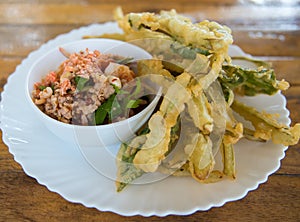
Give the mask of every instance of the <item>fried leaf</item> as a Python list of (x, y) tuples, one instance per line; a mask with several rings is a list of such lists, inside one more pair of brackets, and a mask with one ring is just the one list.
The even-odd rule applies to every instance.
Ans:
[(223, 86), (223, 88), (228, 88), (234, 90), (237, 94), (249, 96), (254, 96), (258, 94), (264, 94), (271, 95), (275, 94), (279, 90), (286, 90), (289, 86), (289, 84), (283, 80), (279, 81), (277, 80), (274, 71), (275, 70), (263, 68), (253, 69), (248, 69), (244, 68), (234, 65), (223, 65), (221, 74), (219, 80)]
[(197, 48), (193, 48), (188, 46), (181, 45), (180, 43), (176, 42), (170, 45), (171, 49), (174, 53), (180, 54), (179, 55), (186, 59), (195, 59), (197, 54), (197, 53), (202, 54), (206, 56), (210, 55), (209, 51), (206, 49)]
[(300, 134), (300, 123), (296, 124), (292, 127), (282, 124), (278, 122), (274, 115), (265, 112), (261, 112), (257, 110), (253, 107), (248, 106), (240, 102), (235, 100), (231, 106), (233, 110), (247, 120), (251, 122), (255, 129), (253, 136), (260, 139), (267, 140), (272, 139), (273, 143), (278, 144), (282, 144), (286, 146), (294, 145), (299, 142)]
[(145, 128), (138, 134), (139, 135), (127, 143), (125, 143), (121, 144), (117, 157), (117, 170), (118, 168), (117, 174), (116, 187), (118, 192), (122, 191), (126, 186), (136, 179), (144, 174), (144, 171), (135, 167), (134, 163), (133, 165), (133, 160), (140, 148), (144, 143), (145, 141), (145, 135), (149, 130), (149, 129), (146, 125)]

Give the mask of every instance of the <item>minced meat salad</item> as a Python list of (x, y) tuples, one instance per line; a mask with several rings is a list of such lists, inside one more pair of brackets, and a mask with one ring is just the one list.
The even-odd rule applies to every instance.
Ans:
[[(45, 113), (51, 117), (65, 123), (80, 125), (96, 125), (108, 123), (112, 121), (109, 115), (112, 108), (112, 103), (117, 93), (121, 90), (122, 86), (131, 81), (135, 78), (135, 74), (129, 65), (125, 65), (131, 59), (115, 55), (101, 53), (97, 50), (91, 51), (87, 49), (78, 53), (70, 54), (60, 47), (60, 51), (68, 58), (59, 67), (57, 70), (49, 73), (39, 82), (35, 83), (32, 95), (34, 103)], [(144, 100), (127, 98), (128, 103), (126, 108), (136, 108), (139, 103), (145, 103)], [(120, 120), (125, 117), (119, 117)]]

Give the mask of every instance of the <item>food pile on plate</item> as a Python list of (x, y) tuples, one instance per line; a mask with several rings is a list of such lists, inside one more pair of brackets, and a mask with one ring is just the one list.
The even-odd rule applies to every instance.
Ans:
[[(297, 144), (300, 136), (300, 124), (290, 127), (279, 122), (277, 114), (270, 114), (256, 109), (238, 101), (237, 97), (244, 96), (254, 96), (260, 94), (272, 95), (278, 92), (289, 88), (289, 84), (284, 80), (277, 80), (274, 72), (267, 63), (249, 58), (242, 58), (256, 67), (248, 68), (233, 65), (232, 59), (228, 54), (228, 49), (233, 41), (230, 29), (215, 22), (205, 21), (194, 23), (187, 17), (177, 14), (175, 10), (167, 11), (162, 11), (158, 14), (148, 12), (124, 14), (119, 7), (115, 12), (115, 17), (123, 33), (107, 33), (96, 37), (119, 39), (142, 47), (153, 55), (153, 59), (138, 62), (138, 75), (149, 75), (153, 81), (162, 87), (163, 95), (161, 102), (145, 126), (138, 133), (135, 137), (121, 145), (117, 158), (118, 173), (117, 178), (117, 191), (121, 191), (127, 185), (132, 183), (143, 174), (157, 172), (181, 176), (191, 176), (198, 181), (204, 183), (216, 182), (226, 178), (235, 178), (236, 174), (235, 169), (234, 145), (242, 138), (264, 142), (271, 140), (274, 143), (286, 146)], [(219, 150), (221, 152), (223, 169), (215, 169), (216, 162), (215, 155)], [(252, 124), (248, 125), (236, 119), (237, 114)]]
[(141, 88), (139, 79), (135, 79), (136, 75), (131, 66), (135, 66), (130, 57), (124, 57), (113, 54), (104, 54), (97, 50), (92, 51), (87, 48), (83, 51), (73, 53), (69, 53), (64, 49), (60, 47), (60, 51), (66, 58), (55, 71), (48, 72), (41, 81), (35, 83), (32, 93), (33, 102), (47, 115), (59, 121), (70, 124), (79, 125), (98, 125), (107, 124), (125, 119), (129, 116), (135, 115), (139, 110), (147, 105), (148, 101), (144, 99), (134, 99), (141, 94), (140, 89)]

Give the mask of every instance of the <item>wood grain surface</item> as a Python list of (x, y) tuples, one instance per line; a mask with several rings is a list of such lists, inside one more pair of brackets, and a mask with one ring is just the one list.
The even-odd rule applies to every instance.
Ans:
[[(9, 76), (29, 53), (59, 34), (66, 33), (76, 28), (94, 23), (100, 23), (113, 20), (112, 11), (117, 6), (122, 6), (125, 12), (154, 11), (173, 8), (196, 21), (205, 19), (214, 20), (230, 27), (233, 31), (234, 43), (238, 45), (246, 52), (257, 58), (272, 62), (278, 78), (283, 78), (290, 82), (291, 86), (284, 94), (287, 99), (287, 107), (290, 111), (290, 117), (293, 124), (300, 121), (300, 1), (294, 0), (216, 0), (172, 0), (166, 1), (156, 0), (146, 1), (134, 0), (130, 1), (124, 0), (99, 1), (91, 0), (0, 0), (0, 92), (2, 92)], [(262, 184), (254, 191), (249, 192), (247, 196), (240, 200), (227, 203), (221, 207), (199, 212), (186, 216), (176, 216), (172, 215), (162, 218), (153, 216), (145, 218), (140, 216), (125, 217), (109, 212), (103, 212), (78, 204), (70, 203), (57, 194), (48, 190), (45, 186), (40, 185), (35, 179), (26, 175), (20, 165), (14, 161), (14, 157), (9, 153), (8, 148), (1, 139), (0, 144), (0, 221), (124, 221), (258, 221), (300, 221), (300, 144), (289, 147), (279, 169), (269, 177), (268, 181)]]

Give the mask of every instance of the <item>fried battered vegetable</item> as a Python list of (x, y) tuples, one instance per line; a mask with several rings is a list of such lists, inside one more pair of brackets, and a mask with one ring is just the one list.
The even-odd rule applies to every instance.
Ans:
[(213, 143), (213, 154), (215, 155), (219, 149), (220, 146), (222, 142), (224, 134), (226, 130), (227, 121), (229, 114), (227, 113), (231, 110), (228, 109), (228, 105), (225, 100), (220, 83), (216, 81), (212, 83), (208, 89), (204, 91), (204, 93), (207, 98), (210, 105), (210, 114), (213, 120), (213, 128), (209, 135)]
[(172, 128), (170, 145), (169, 146), (169, 151), (166, 156), (166, 157), (159, 166), (158, 171), (165, 174), (173, 174), (178, 175), (179, 171), (185, 175), (190, 175), (189, 168), (186, 164), (190, 155), (193, 151), (196, 145), (199, 132), (199, 129), (194, 125), (193, 121), (185, 109), (179, 118), (178, 116), (177, 127)]
[(272, 139), (273, 143), (278, 144), (282, 144), (286, 146), (293, 145), (297, 144), (299, 140), (300, 136), (300, 124), (295, 124), (292, 128), (285, 125), (278, 123), (273, 115), (269, 114), (265, 112), (260, 112), (255, 109), (235, 100), (232, 105), (232, 109), (243, 117), (247, 120), (251, 122), (255, 129), (254, 136), (255, 138), (259, 138), (263, 140), (267, 140)]
[(230, 178), (235, 178), (235, 161), (234, 144), (236, 144), (243, 136), (243, 124), (237, 121), (234, 117), (232, 111), (227, 103), (226, 110), (227, 111), (223, 113), (226, 113), (225, 117), (226, 121), (226, 129), (224, 134), (222, 138), (222, 142), (220, 146), (220, 150), (222, 155), (223, 169), (223, 174)]
[[(162, 11), (158, 14), (150, 13), (130, 13), (124, 16), (122, 10), (118, 8), (115, 14), (116, 19), (128, 38), (132, 38), (136, 39), (132, 34), (136, 34), (137, 31), (144, 39), (145, 35), (141, 32), (150, 32), (153, 36), (156, 34), (160, 34), (163, 36), (168, 37), (185, 45), (186, 46), (190, 45), (195, 48), (202, 48), (214, 50), (224, 50), (224, 43), (228, 45), (233, 42), (230, 29), (215, 22), (204, 21), (196, 24), (192, 23), (191, 20), (186, 17), (177, 14), (175, 10), (166, 11)], [(214, 40), (212, 44), (212, 40)]]
[(168, 145), (170, 141), (171, 128), (176, 125), (177, 119), (180, 113), (183, 111), (185, 102), (189, 97), (189, 93), (185, 88), (190, 81), (191, 75), (184, 73), (177, 77), (175, 82), (170, 86), (163, 100), (159, 110), (154, 114), (150, 117), (149, 124), (149, 128), (150, 132), (146, 135), (147, 139), (145, 143), (141, 148), (141, 149), (136, 155), (133, 162), (137, 168), (141, 169), (146, 172), (153, 172), (157, 169), (161, 162), (165, 158), (165, 154), (168, 150)]
[[(176, 142), (175, 148), (173, 148), (166, 158), (162, 162), (158, 169), (159, 172), (166, 174), (177, 176), (191, 176), (198, 181), (202, 183), (207, 183), (216, 182), (220, 180), (223, 176), (222, 172), (213, 170), (215, 164), (214, 157), (212, 150), (212, 142), (208, 135), (203, 135), (195, 125), (193, 120), (189, 114), (187, 110), (185, 110), (182, 116), (180, 124), (181, 125), (180, 136)], [(174, 144), (174, 140), (170, 143)], [(173, 132), (178, 133), (178, 130)]]
[[(171, 74), (169, 70), (165, 69), (163, 64), (161, 60), (156, 59), (153, 59), (149, 60), (139, 60), (137, 63), (138, 74), (139, 76), (146, 75), (151, 75), (153, 74), (166, 77), (172, 80), (175, 80), (175, 77)], [(162, 84), (160, 81), (160, 85)]]
[[(210, 65), (210, 69), (207, 75), (201, 76), (198, 80), (201, 84), (203, 89), (207, 89), (217, 78), (222, 68), (222, 65), (226, 59), (230, 60), (227, 53), (228, 47), (233, 41), (230, 29), (215, 22), (211, 22), (206, 20), (199, 23), (192, 23), (192, 21), (186, 17), (177, 14), (175, 10), (166, 11), (162, 11), (158, 14), (150, 13), (130, 13), (124, 16), (122, 11), (119, 7), (115, 13), (115, 17), (120, 27), (124, 31), (124, 35), (126, 40), (134, 43), (138, 40), (142, 40), (148, 41), (138, 45), (156, 55), (158, 54), (164, 56), (161, 59), (172, 62), (168, 56), (170, 51), (176, 54), (178, 54), (181, 59), (188, 59), (192, 61), (196, 59), (198, 55), (203, 55), (209, 58)], [(157, 53), (157, 50), (161, 50), (163, 53)], [(183, 68), (187, 68), (185, 64)]]
[(191, 174), (193, 178), (201, 182), (202, 181), (208, 178), (210, 174), (214, 168), (215, 162), (212, 150), (212, 143), (209, 137), (205, 135), (199, 133), (198, 136), (195, 148), (189, 158), (189, 169)]
[(211, 115), (210, 105), (204, 93), (201, 93), (199, 97), (193, 96), (192, 100), (190, 100), (187, 104), (188, 108), (187, 108), (189, 113), (192, 118), (194, 123), (204, 134), (208, 135), (212, 132), (213, 128), (213, 119)]
[[(190, 19), (177, 14), (175, 10), (165, 11), (158, 13), (131, 13), (124, 15), (120, 7), (115, 12), (115, 18), (123, 33), (104, 34), (96, 37), (107, 37), (125, 41), (138, 45), (152, 54), (155, 59), (138, 61), (137, 69), (140, 75), (150, 75), (153, 82), (158, 83), (162, 86), (164, 97), (158, 111), (151, 116), (145, 131), (137, 136), (127, 144), (122, 144), (118, 154), (118, 167), (117, 190), (121, 191), (126, 185), (131, 183), (146, 172), (153, 172), (157, 171), (179, 176), (191, 176), (196, 180), (202, 183), (217, 182), (225, 176), (232, 179), (236, 178), (234, 146), (241, 138), (263, 141), (272, 139), (274, 143), (279, 143), (287, 146), (298, 143), (300, 134), (300, 124), (290, 127), (278, 123), (274, 116), (257, 110), (235, 100), (235, 95), (250, 96), (261, 94), (273, 95), (280, 90), (286, 90), (290, 85), (284, 80), (277, 80), (274, 72), (268, 64), (262, 61), (242, 57), (230, 58), (228, 54), (228, 47), (233, 41), (230, 29), (215, 22), (211, 22), (206, 20), (198, 23), (192, 23)], [(257, 69), (244, 68), (233, 64), (231, 59), (245, 60), (256, 65)], [(214, 155), (219, 149), (222, 155), (223, 168), (222, 172), (214, 169), (215, 165)], [(254, 129), (245, 128), (243, 124), (234, 118), (233, 110), (252, 123)]]
[[(223, 167), (223, 171), (224, 175), (225, 175), (233, 179), (235, 179), (236, 175), (235, 162), (235, 156), (233, 144), (229, 143), (230, 144), (222, 143), (220, 148), (222, 155)], [(226, 134), (225, 135), (226, 137)]]
[[(127, 185), (131, 183), (136, 179), (142, 176), (145, 172), (137, 167), (133, 164), (133, 160), (135, 156), (140, 149), (146, 141), (146, 137), (145, 134), (149, 133), (149, 128), (146, 124), (140, 131), (136, 137), (132, 139), (129, 143), (122, 143), (117, 156), (117, 177), (116, 182), (117, 192), (122, 191)], [(178, 119), (176, 124), (171, 129), (171, 136), (169, 146), (169, 153), (174, 149), (173, 145), (177, 142), (178, 138), (178, 131), (180, 131), (180, 120)], [(181, 157), (177, 159), (181, 162), (180, 166), (185, 163), (185, 159)], [(171, 172), (173, 172), (179, 168), (176, 166), (177, 168)], [(171, 155), (168, 155), (169, 159), (171, 158)], [(170, 171), (167, 172), (170, 174)]]
[(116, 164), (117, 164), (117, 176), (116, 183), (117, 191), (119, 192), (123, 190), (126, 186), (136, 179), (144, 174), (144, 171), (141, 170), (135, 167), (133, 163), (133, 160), (140, 147), (145, 143), (146, 139), (145, 135), (140, 135), (136, 137), (128, 144), (124, 143), (122, 143), (120, 148), (118, 152)]
[(258, 94), (264, 94), (271, 95), (275, 94), (279, 90), (285, 90), (290, 86), (287, 82), (283, 80), (279, 81), (277, 80), (275, 75), (274, 70), (261, 67), (257, 69), (247, 69), (234, 65), (223, 65), (221, 74), (218, 78), (223, 86), (232, 90), (237, 94), (244, 96), (244, 95), (249, 96), (254, 96)]

